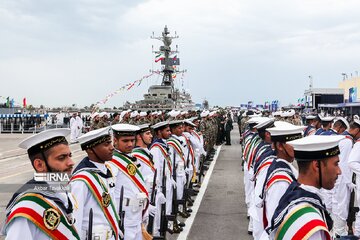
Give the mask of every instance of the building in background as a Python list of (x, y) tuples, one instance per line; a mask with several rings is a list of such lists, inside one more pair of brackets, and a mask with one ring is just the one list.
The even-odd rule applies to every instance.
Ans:
[(319, 104), (323, 105), (324, 104), (340, 104), (344, 103), (344, 90), (341, 88), (309, 88), (307, 91), (306, 89), (304, 93), (305, 99), (305, 108), (317, 109), (319, 106)]

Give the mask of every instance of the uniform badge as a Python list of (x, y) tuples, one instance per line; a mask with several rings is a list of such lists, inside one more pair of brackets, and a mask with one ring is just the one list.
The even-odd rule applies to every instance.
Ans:
[(136, 166), (133, 164), (128, 164), (127, 166), (127, 170), (129, 174), (129, 175), (134, 176), (136, 173)]
[(43, 217), (44, 224), (49, 230), (53, 230), (57, 228), (60, 222), (60, 216), (59, 212), (52, 208), (45, 210)]
[(103, 192), (102, 197), (102, 206), (104, 207), (108, 207), (110, 204), (111, 198), (109, 193), (105, 192)]

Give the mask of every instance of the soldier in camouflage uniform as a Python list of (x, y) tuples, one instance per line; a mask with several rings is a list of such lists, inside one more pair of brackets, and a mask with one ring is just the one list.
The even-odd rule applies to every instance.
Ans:
[(108, 117), (106, 112), (102, 112), (99, 114), (100, 118), (98, 125), (98, 128), (101, 128), (109, 126), (109, 124)]
[(96, 113), (92, 114), (92, 122), (90, 127), (90, 131), (93, 130), (99, 129), (99, 125), (98, 127), (100, 119), (99, 114), (98, 112), (94, 112)]
[(129, 121), (130, 113), (131, 111), (129, 110), (125, 110), (127, 111), (123, 111), (120, 116), (121, 118), (120, 123), (128, 123)]

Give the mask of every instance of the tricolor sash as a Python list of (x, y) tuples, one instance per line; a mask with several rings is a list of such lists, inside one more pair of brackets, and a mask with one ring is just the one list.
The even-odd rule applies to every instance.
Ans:
[(19, 198), (14, 205), (6, 218), (5, 227), (7, 227), (13, 220), (17, 218), (22, 217), (33, 223), (37, 227), (48, 236), (52, 239), (60, 240), (73, 239), (80, 239), (79, 235), (74, 227), (68, 220), (66, 216), (56, 205), (56, 204), (37, 193), (26, 193)]
[(187, 145), (189, 149), (189, 158), (190, 156), (192, 166), (194, 170), (193, 172), (192, 181), (195, 181), (196, 177), (196, 173), (195, 160), (195, 156), (194, 151), (189, 138), (188, 138), (184, 135), (183, 135), (186, 140)]
[(253, 162), (255, 151), (260, 142), (261, 139), (258, 135), (256, 136), (255, 137), (250, 145), (251, 145), (250, 148), (247, 158), (248, 169), (249, 171), (253, 164)]
[(295, 207), (289, 212), (284, 220), (281, 224), (276, 232), (275, 239), (279, 240), (288, 239), (307, 239), (315, 233), (319, 231), (323, 231), (325, 233), (326, 239), (330, 240), (331, 238), (326, 224), (318, 210), (309, 204), (301, 204)]
[(167, 152), (162, 145), (158, 143), (154, 143), (151, 148), (158, 148), (161, 152), (163, 154), (164, 158), (167, 162), (168, 168), (170, 172), (171, 175), (172, 171), (172, 165), (171, 160)]
[(78, 172), (72, 176), (71, 181), (81, 181), (85, 183), (92, 194), (94, 198), (103, 212), (105, 217), (109, 223), (112, 229), (115, 234), (115, 238), (118, 239), (119, 234), (118, 227), (119, 217), (114, 204), (110, 196), (108, 188), (102, 181), (97, 173), (93, 171), (82, 170)]
[(150, 157), (144, 150), (140, 148), (137, 148), (133, 150), (132, 155), (145, 164), (150, 167), (152, 171), (155, 172), (155, 167), (153, 163), (151, 162)]
[(184, 165), (186, 164), (185, 161), (184, 155), (181, 144), (180, 144), (178, 140), (174, 138), (171, 138), (167, 140), (167, 144), (173, 148), (180, 157), (181, 159), (184, 163)]
[(111, 161), (112, 165), (113, 164), (127, 176), (129, 177), (131, 181), (135, 184), (139, 191), (145, 193), (147, 197), (149, 197), (148, 190), (147, 192), (145, 181), (141, 173), (137, 167), (131, 160), (130, 158), (124, 155), (117, 152), (114, 152), (113, 158)]
[(259, 150), (257, 152), (255, 156), (255, 163), (258, 162), (263, 153), (268, 150), (268, 146), (266, 145), (262, 145), (264, 146), (261, 146)]

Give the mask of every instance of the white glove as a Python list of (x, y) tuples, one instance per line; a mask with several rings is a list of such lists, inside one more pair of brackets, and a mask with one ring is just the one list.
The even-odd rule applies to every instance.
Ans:
[(157, 198), (156, 202), (160, 204), (166, 203), (166, 199), (163, 193), (159, 191), (158, 193), (157, 191), (156, 200)]
[(154, 216), (155, 216), (156, 212), (157, 211), (156, 206), (149, 204), (148, 209), (149, 215)]
[(348, 188), (350, 191), (355, 190), (356, 190), (356, 185), (353, 183), (351, 182), (346, 184)]
[(176, 181), (172, 178), (170, 178), (170, 182), (173, 188), (176, 189), (177, 185)]

